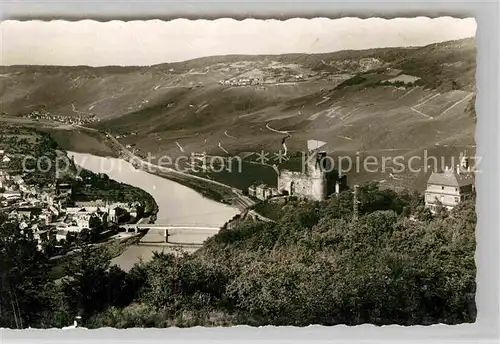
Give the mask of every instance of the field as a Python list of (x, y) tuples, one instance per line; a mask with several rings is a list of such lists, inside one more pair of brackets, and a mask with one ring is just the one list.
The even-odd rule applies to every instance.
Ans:
[(421, 78), (410, 75), (403, 74), (399, 75), (398, 76), (388, 80), (388, 82), (393, 83), (402, 82), (405, 84), (410, 84), (420, 80), (420, 79)]
[[(338, 52), (329, 54), (310, 54), (247, 56), (232, 55), (207, 57), (183, 62), (144, 67), (98, 67), (16, 66), (0, 68), (5, 77), (0, 80), (0, 98), (4, 114), (17, 118), (37, 109), (64, 116), (91, 115), (100, 118), (92, 126), (118, 137), (122, 145), (129, 145), (141, 156), (167, 157), (172, 160), (195, 153), (205, 152), (210, 155), (232, 156), (247, 152), (267, 152), (271, 155), (285, 149), (283, 138), (290, 154), (304, 152), (307, 140), (314, 139), (326, 141), (325, 150), (333, 154), (340, 152), (374, 154), (381, 152), (404, 152), (421, 151), (438, 145), (475, 146), (475, 44), (473, 38), (414, 48), (393, 48)], [(102, 155), (113, 154), (98, 138), (83, 132), (64, 132), (59, 129), (52, 135), (67, 149)], [(244, 189), (252, 179), (273, 183), (262, 169), (256, 176), (219, 173), (210, 177)]]

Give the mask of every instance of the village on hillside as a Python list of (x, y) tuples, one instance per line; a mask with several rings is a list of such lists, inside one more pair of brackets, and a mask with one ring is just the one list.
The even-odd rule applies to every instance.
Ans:
[(18, 168), (24, 158), (19, 152), (15, 154), (9, 154), (9, 147), (0, 146), (0, 212), (6, 214), (8, 220), (19, 224), (20, 229), (30, 229), (38, 243), (38, 247), (42, 251), (45, 244), (49, 244), (61, 252), (73, 244), (77, 236), (83, 233), (92, 234), (92, 240), (97, 241), (117, 235), (121, 224), (136, 223), (144, 216), (144, 205), (138, 200), (125, 202), (117, 200), (92, 199), (75, 196), (75, 190), (96, 189), (96, 185), (103, 177), (98, 175), (86, 174), (63, 178), (49, 177), (48, 182), (45, 176), (39, 174), (35, 171), (23, 171)]

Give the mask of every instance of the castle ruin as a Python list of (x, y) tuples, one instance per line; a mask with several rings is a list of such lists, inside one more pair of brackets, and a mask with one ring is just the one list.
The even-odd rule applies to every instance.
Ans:
[[(327, 174), (323, 165), (323, 160), (327, 153), (319, 149), (323, 143), (319, 141), (312, 140), (308, 142), (308, 149), (307, 158), (302, 172), (299, 172), (287, 170), (280, 170), (278, 176), (278, 191), (282, 194), (287, 194), (291, 196), (297, 196), (306, 198), (312, 200), (322, 201), (326, 199), (328, 191)], [(338, 183), (336, 186), (336, 190), (338, 193)]]

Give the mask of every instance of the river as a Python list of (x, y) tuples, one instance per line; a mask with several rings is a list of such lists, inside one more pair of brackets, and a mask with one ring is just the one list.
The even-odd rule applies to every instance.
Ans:
[[(237, 208), (208, 199), (195, 191), (187, 187), (167, 179), (136, 169), (129, 163), (121, 159), (102, 157), (82, 153), (68, 152), (69, 157), (74, 157), (75, 164), (95, 173), (104, 173), (114, 180), (140, 188), (152, 195), (158, 205), (157, 224), (196, 224), (210, 226), (221, 226), (240, 212)], [(128, 270), (140, 259), (146, 261), (152, 257), (154, 251), (167, 251), (171, 248), (159, 246), (132, 245), (120, 256), (113, 259), (112, 263), (119, 265), (123, 270)]]

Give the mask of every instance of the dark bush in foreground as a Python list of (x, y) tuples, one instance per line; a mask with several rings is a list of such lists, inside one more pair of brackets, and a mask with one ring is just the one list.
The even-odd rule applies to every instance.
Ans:
[[(86, 273), (82, 275), (74, 264), (72, 270), (78, 278), (71, 290), (85, 293), (85, 300), (101, 300), (86, 306), (84, 322), (87, 327), (110, 326), (114, 327), (219, 326), (246, 324), (255, 326), (274, 325), (347, 324), (352, 325), (364, 323), (409, 325), (441, 323), (454, 324), (475, 321), (475, 232), (476, 216), (473, 201), (463, 202), (453, 211), (433, 216), (423, 210), (422, 199), (417, 193), (381, 191), (372, 183), (360, 188), (359, 218), (355, 220), (352, 215), (352, 193), (348, 191), (323, 202), (292, 200), (283, 205), (276, 223), (244, 222), (234, 228), (226, 228), (207, 242), (204, 247), (192, 255), (157, 254), (151, 261), (138, 265), (127, 274), (101, 263), (84, 264)], [(75, 306), (68, 301), (67, 314), (76, 314)], [(95, 257), (89, 256), (87, 262), (101, 262)], [(93, 287), (86, 290), (88, 275)]]

